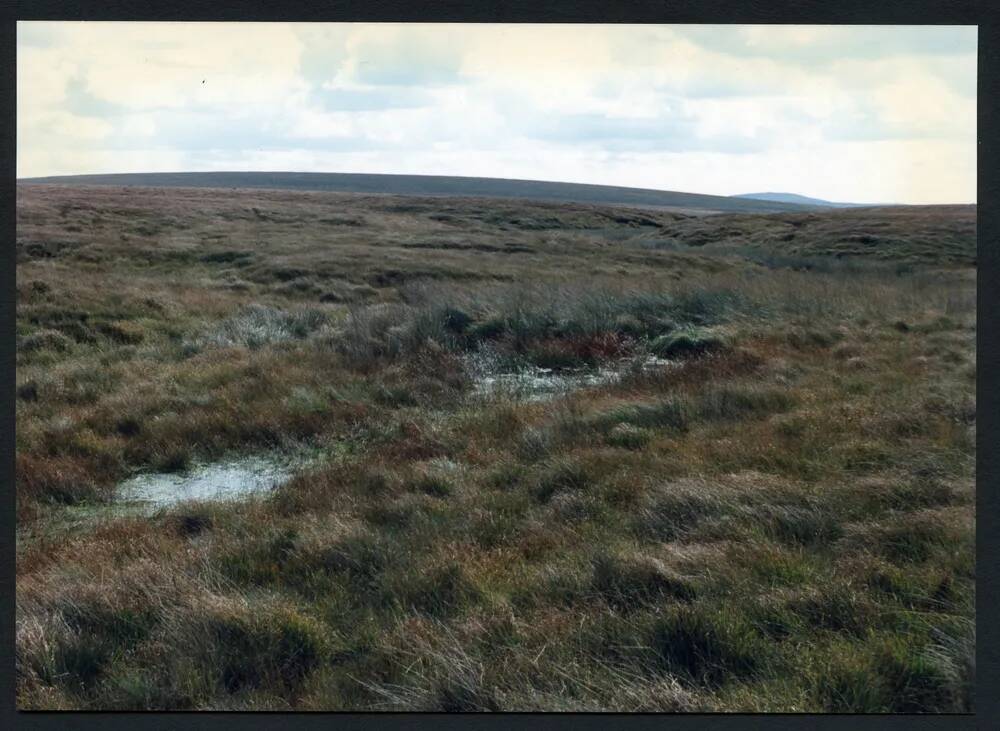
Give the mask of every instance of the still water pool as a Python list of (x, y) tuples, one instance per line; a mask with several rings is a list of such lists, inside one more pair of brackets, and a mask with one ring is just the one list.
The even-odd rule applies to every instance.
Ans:
[(265, 494), (286, 481), (294, 474), (296, 465), (289, 460), (257, 456), (196, 466), (185, 472), (175, 473), (141, 473), (121, 483), (116, 494), (117, 502), (155, 510), (188, 501), (218, 501), (237, 500), (260, 494)]

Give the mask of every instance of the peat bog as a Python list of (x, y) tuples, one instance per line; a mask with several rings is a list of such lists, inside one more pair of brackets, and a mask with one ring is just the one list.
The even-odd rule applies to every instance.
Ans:
[[(17, 193), (17, 695), (21, 709), (513, 710), (951, 712), (972, 710), (974, 681), (975, 303), (975, 207), (945, 206), (707, 215), (568, 203), (290, 191), (21, 185)], [(162, 474), (151, 510), (112, 510), (121, 490), (147, 484)], [(173, 487), (205, 499), (219, 486), (261, 488), (249, 500), (169, 500)]]

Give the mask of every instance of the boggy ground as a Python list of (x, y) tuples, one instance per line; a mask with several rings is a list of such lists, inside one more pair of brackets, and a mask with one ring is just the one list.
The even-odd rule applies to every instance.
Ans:
[[(794, 253), (761, 235), (747, 247), (682, 241), (677, 226), (725, 228), (727, 219), (587, 206), (303, 193), (21, 186), (18, 191), (17, 542), (17, 689), (20, 708), (502, 710), (965, 711), (974, 705), (975, 272), (971, 209), (891, 211), (893, 239), (835, 258), (889, 213), (833, 212), (817, 225), (830, 244)], [(181, 470), (191, 462), (275, 450), (311, 450), (323, 456), (271, 495), (236, 505), (188, 504), (144, 518), (102, 510), (116, 482), (138, 469)], [(475, 362), (560, 369), (619, 364), (623, 378), (540, 402), (474, 395)], [(929, 220), (951, 243), (937, 260), (926, 253)], [(673, 364), (641, 368), (650, 353)]]

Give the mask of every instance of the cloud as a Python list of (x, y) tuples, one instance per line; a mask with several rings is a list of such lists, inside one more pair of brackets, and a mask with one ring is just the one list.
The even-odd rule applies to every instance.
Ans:
[(766, 58), (800, 66), (817, 66), (833, 64), (846, 59), (879, 60), (896, 56), (916, 55), (937, 57), (975, 52), (978, 30), (972, 26), (813, 26), (775, 25), (748, 25), (744, 26), (683, 26), (679, 33), (701, 46), (723, 54), (745, 58)]
[(676, 113), (650, 118), (616, 118), (598, 114), (579, 114), (556, 118), (548, 117), (523, 132), (523, 136), (564, 146), (592, 146), (613, 152), (628, 151), (678, 152), (714, 150), (718, 152), (743, 153), (767, 148), (768, 141), (751, 130), (706, 131), (698, 115), (680, 110)]
[(390, 109), (409, 109), (427, 106), (433, 102), (433, 97), (423, 89), (406, 87), (389, 89), (377, 88), (344, 88), (324, 85), (312, 91), (310, 99), (327, 111), (368, 111)]
[(68, 80), (65, 89), (65, 110), (71, 114), (87, 117), (105, 117), (120, 113), (122, 108), (118, 105), (100, 98), (91, 93), (84, 76), (76, 76)]
[(965, 27), (517, 25), (95, 23), (18, 23), (18, 176), (124, 170), (245, 169), (292, 169), (512, 176), (723, 193), (770, 188), (851, 200), (975, 200), (976, 98), (976, 28)]

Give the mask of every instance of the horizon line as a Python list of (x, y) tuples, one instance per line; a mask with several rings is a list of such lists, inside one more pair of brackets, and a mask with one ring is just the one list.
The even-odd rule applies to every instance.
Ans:
[[(452, 175), (436, 173), (404, 173), (278, 170), (255, 169), (251, 170), (162, 170), (138, 172), (97, 172), (43, 175), (15, 178), (15, 182), (30, 182), (59, 178), (83, 178), (97, 176), (191, 175), (234, 174), (254, 174), (335, 175), (403, 177), (510, 181), (514, 182), (582, 186), (663, 193), (674, 193), (721, 198), (739, 198), (772, 202), (751, 196), (773, 194), (799, 196), (837, 205), (877, 207), (952, 205), (978, 205), (977, 201), (926, 203), (897, 203), (854, 201), (834, 201), (819, 197), (791, 191), (758, 191), (754, 193), (725, 194), (619, 185), (578, 181), (524, 178), (513, 178), (477, 175)], [(810, 205), (804, 202), (798, 205)]]

